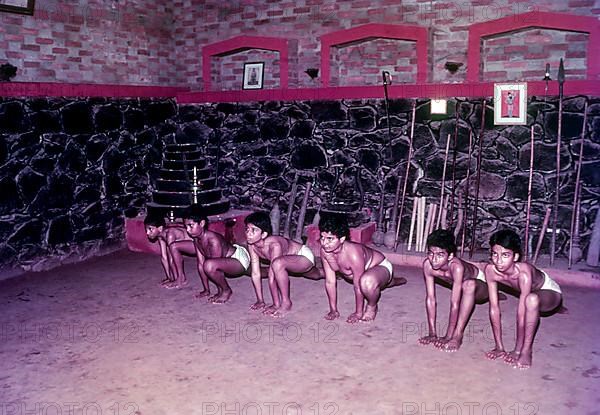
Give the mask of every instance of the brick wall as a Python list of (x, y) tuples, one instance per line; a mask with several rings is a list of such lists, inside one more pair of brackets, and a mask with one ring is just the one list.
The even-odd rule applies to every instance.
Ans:
[[(38, 0), (33, 17), (0, 12), (0, 64), (7, 61), (20, 68), (15, 81), (143, 84), (202, 87), (202, 46), (243, 34), (294, 39), (290, 48), (290, 87), (314, 87), (316, 82), (304, 73), (306, 68), (320, 68), (320, 35), (368, 23), (409, 24), (431, 28), (430, 60), (431, 72), (429, 82), (463, 82), (466, 77), (466, 54), (469, 25), (535, 10), (594, 16), (600, 16), (600, 0), (542, 0), (535, 2), (516, 2), (509, 0), (467, 0), (460, 2), (421, 0), (276, 0), (232, 0), (228, 2), (213, 0), (54, 0)], [(556, 62), (560, 57), (566, 58), (567, 74), (581, 78), (585, 67), (585, 35), (530, 30), (486, 42), (484, 57), (493, 58), (485, 67), (484, 80), (538, 79), (538, 68), (544, 69), (546, 61)], [(369, 85), (379, 81), (377, 75), (384, 69), (390, 70), (395, 80), (412, 82), (414, 77), (407, 67), (412, 65), (412, 57), (404, 56), (405, 47), (400, 41), (370, 40), (360, 47), (368, 48), (400, 44), (399, 55), (381, 53), (368, 61), (365, 70), (359, 69), (353, 59), (346, 68), (338, 64), (356, 48), (336, 47), (338, 67), (333, 74), (338, 85)], [(239, 89), (244, 59), (254, 60), (255, 50), (222, 58), (215, 69), (218, 76), (220, 64), (227, 79), (214, 79), (224, 89)], [(267, 57), (273, 64), (265, 66), (265, 88), (277, 87), (277, 57)], [(465, 63), (454, 75), (443, 68), (447, 60)], [(494, 41), (509, 41), (493, 49)], [(511, 64), (507, 67), (496, 67), (503, 60)], [(506, 46), (517, 47), (510, 52), (505, 50)], [(543, 39), (543, 44), (531, 39)]]
[(539, 71), (544, 68), (543, 62), (550, 62), (552, 75), (555, 79), (560, 58), (564, 58), (566, 63), (565, 74), (568, 79), (586, 79), (588, 34), (549, 30), (531, 29), (484, 40), (482, 57), (483, 67), (483, 80), (490, 81), (514, 81), (541, 80), (544, 74)]
[(378, 38), (349, 45), (342, 45), (333, 48), (332, 55), (331, 81), (330, 85), (334, 86), (371, 85), (379, 85), (382, 80), (382, 71), (386, 70), (395, 75), (393, 82), (399, 82), (416, 83), (416, 71), (417, 58), (415, 42), (392, 39)]
[(18, 75), (12, 80), (19, 81), (175, 85), (177, 76), (173, 52), (173, 16), (170, 2), (159, 2), (152, 0), (65, 0), (37, 0), (33, 17), (0, 12), (0, 65), (7, 61), (18, 67)]

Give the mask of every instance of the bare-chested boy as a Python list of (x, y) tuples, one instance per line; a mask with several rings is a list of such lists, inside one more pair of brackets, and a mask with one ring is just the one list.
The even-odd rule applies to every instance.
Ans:
[[(447, 230), (439, 229), (431, 233), (427, 239), (427, 258), (423, 263), (423, 272), (426, 288), (426, 308), (429, 331), (428, 335), (419, 339), (419, 343), (426, 345), (432, 343), (437, 347), (450, 351), (456, 350), (462, 345), (463, 331), (474, 307), (475, 302), (482, 302), (488, 299), (488, 292), (483, 273), (476, 265), (456, 257), (457, 249), (453, 233)], [(450, 311), (447, 330), (445, 337), (438, 337), (436, 331), (436, 304), (435, 277), (451, 285)]]
[[(500, 230), (492, 235), (490, 239), (491, 255), (491, 264), (486, 265), (484, 271), (488, 286), (490, 305), (489, 312), (495, 343), (495, 348), (485, 354), (488, 359), (503, 358), (506, 363), (521, 369), (526, 369), (530, 367), (532, 362), (532, 347), (535, 335), (539, 322), (540, 312), (549, 313), (557, 311), (562, 303), (562, 293), (559, 285), (544, 272), (525, 262), (519, 262), (522, 255), (520, 238), (513, 230)], [(514, 351), (506, 352), (502, 341), (501, 322), (501, 316), (498, 298), (498, 283), (507, 285), (519, 293), (519, 297), (517, 310), (516, 341)]]
[[(223, 236), (215, 232), (208, 230), (208, 218), (200, 205), (191, 205), (184, 215), (184, 223), (188, 234), (193, 238), (198, 264), (198, 269), (203, 287), (202, 291), (195, 295), (199, 298), (210, 295), (209, 279), (217, 285), (217, 294), (208, 298), (209, 303), (226, 303), (230, 298), (233, 292), (226, 280), (226, 276), (239, 276), (246, 273), (250, 262), (249, 254), (244, 247), (227, 242)], [(173, 256), (177, 261), (177, 253), (172, 250)], [(177, 243), (174, 243), (171, 247), (176, 247)]]
[(332, 321), (340, 316), (337, 307), (337, 283), (336, 272), (341, 273), (344, 278), (353, 284), (355, 296), (355, 311), (347, 319), (347, 323), (355, 323), (359, 321), (371, 321), (375, 319), (378, 309), (378, 302), (383, 289), (406, 283), (406, 278), (393, 276), (392, 264), (386, 259), (382, 253), (360, 243), (356, 243), (349, 240), (349, 229), (347, 218), (342, 214), (322, 214), (319, 224), (321, 247), (321, 255), (325, 276), (326, 291), (328, 298), (330, 311), (324, 318)]
[(245, 218), (246, 234), (251, 261), (251, 275), (257, 302), (250, 307), (255, 310), (265, 307), (262, 291), (260, 268), (260, 259), (270, 261), (268, 273), (269, 286), (273, 302), (271, 306), (265, 308), (263, 313), (278, 316), (291, 309), (292, 305), (290, 297), (290, 285), (289, 274), (301, 274), (311, 279), (321, 279), (321, 275), (315, 266), (315, 258), (313, 253), (307, 246), (281, 236), (272, 235), (272, 228), (269, 213), (260, 211), (250, 214)]
[(177, 267), (174, 262), (174, 258), (169, 248), (170, 244), (178, 242), (177, 249), (180, 253), (177, 260), (183, 261), (182, 253), (189, 255), (194, 255), (195, 251), (191, 237), (187, 233), (184, 226), (180, 224), (166, 224), (165, 218), (159, 215), (148, 215), (144, 220), (146, 235), (151, 242), (158, 242), (161, 256), (161, 261), (166, 277), (159, 283), (166, 288), (178, 288), (187, 284), (187, 279), (183, 270), (183, 264), (178, 264), (181, 271), (180, 275), (177, 271)]

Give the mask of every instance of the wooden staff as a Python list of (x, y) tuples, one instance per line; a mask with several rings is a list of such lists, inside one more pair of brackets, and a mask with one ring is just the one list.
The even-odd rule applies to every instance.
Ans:
[(419, 249), (419, 251), (424, 251), (425, 247), (426, 241), (431, 224), (433, 220), (435, 203), (430, 203), (427, 207), (427, 214), (424, 227), (422, 228), (421, 243)]
[(467, 166), (467, 172), (465, 182), (466, 183), (464, 195), (464, 205), (463, 210), (464, 214), (461, 241), (461, 256), (463, 255), (467, 229), (468, 219), (469, 198), (470, 188), (470, 175), (471, 171), (470, 168), (471, 164), (472, 148), (472, 141), (473, 133), (470, 129), (469, 136), (469, 144)]
[(459, 117), (459, 111), (461, 103), (460, 104), (457, 99), (455, 111), (455, 127), (453, 145), (453, 151), (452, 174), (452, 192), (450, 198), (449, 215), (449, 227), (452, 227), (453, 221), (454, 200), (455, 196), (456, 182), (456, 168), (457, 146), (458, 137)]
[(475, 200), (473, 212), (472, 231), (472, 235), (469, 256), (471, 258), (474, 252), (475, 247), (476, 233), (476, 225), (477, 221), (480, 183), (481, 165), (481, 161), (483, 141), (483, 135), (485, 128), (485, 123), (486, 101), (487, 100), (483, 99), (482, 104), (482, 110), (481, 125), (478, 140), (477, 173), (475, 195)]
[(447, 223), (447, 219), (448, 205), (450, 199), (450, 195), (446, 195), (444, 200), (443, 205), (441, 208), (440, 214), (441, 222), (438, 228), (444, 229), (448, 229)]
[(398, 205), (400, 194), (401, 185), (401, 181), (398, 174), (396, 174), (397, 178), (398, 178), (395, 192), (394, 201), (392, 209), (392, 214), (390, 224), (388, 225), (388, 229), (384, 237), (384, 244), (387, 248), (392, 249), (395, 247), (396, 240), (395, 235), (396, 224), (398, 211)]
[(562, 57), (560, 60), (558, 76), (559, 90), (559, 105), (558, 124), (557, 139), (556, 162), (556, 185), (554, 199), (551, 244), (550, 261), (550, 265), (553, 265), (555, 257), (556, 239), (556, 233), (558, 222), (558, 209), (560, 189), (560, 175), (561, 165), (560, 161), (561, 143), (562, 128), (563, 106), (563, 90), (565, 78), (564, 67)]
[(312, 181), (307, 181), (306, 187), (301, 207), (298, 218), (294, 240), (298, 242), (302, 242), (302, 235), (304, 226), (304, 222), (310, 193), (312, 185)]
[[(436, 223), (436, 218), (438, 207), (437, 203), (432, 203), (432, 207), (431, 220), (424, 236), (424, 241), (426, 240), (428, 235), (435, 229)], [(424, 245), (424, 250), (425, 248), (425, 243)]]
[(298, 177), (298, 173), (296, 171), (294, 178), (293, 184), (292, 185), (290, 198), (288, 202), (287, 216), (285, 221), (283, 235), (285, 238), (289, 238), (290, 234), (290, 229), (291, 217), (293, 209), (293, 205), (294, 205), (297, 194)]
[(573, 261), (573, 254), (574, 250), (578, 252), (578, 258), (574, 261), (577, 262), (581, 257), (581, 252), (579, 244), (579, 226), (580, 204), (580, 200), (581, 186), (580, 182), (581, 168), (583, 160), (583, 152), (587, 120), (587, 108), (588, 104), (586, 100), (584, 107), (584, 116), (579, 153), (579, 159), (577, 167), (573, 205), (570, 231), (571, 239), (570, 237), (569, 251), (568, 268), (571, 268)]
[(455, 228), (454, 226), (454, 234), (455, 240), (458, 240), (459, 234), (460, 234), (462, 230), (463, 216), (463, 193), (459, 191), (458, 195), (457, 210), (457, 223)]
[(551, 212), (551, 208), (547, 207), (539, 238), (536, 247), (535, 253), (532, 261), (534, 265), (536, 264), (539, 253), (548, 225), (550, 217)]
[(530, 142), (531, 147), (530, 152), (530, 161), (529, 176), (528, 189), (527, 204), (526, 215), (525, 238), (524, 258), (527, 259), (528, 257), (529, 236), (530, 218), (531, 209), (532, 191), (533, 170), (534, 154), (534, 128), (535, 127), (531, 126), (531, 138)]
[(423, 232), (425, 225), (425, 215), (426, 197), (419, 197), (419, 206), (417, 222), (417, 230), (415, 250), (420, 252), (422, 241)]
[(383, 177), (380, 188), (380, 197), (378, 210), (377, 227), (372, 237), (372, 240), (374, 244), (379, 246), (383, 243), (384, 235), (383, 229), (384, 211), (385, 187), (385, 177)]
[[(385, 182), (385, 176), (382, 183), (382, 197), (380, 201), (380, 216), (378, 226), (378, 231), (380, 234), (374, 239), (381, 239), (380, 243), (383, 242), (386, 247), (392, 249), (395, 245), (395, 236), (394, 232), (396, 224), (396, 220), (399, 194), (400, 188), (399, 179), (397, 184), (392, 212), (391, 222), (388, 226), (387, 232), (383, 235), (384, 204)], [(384, 90), (384, 101), (386, 114), (388, 138), (387, 145), (384, 141), (384, 150), (389, 147), (390, 157), (391, 155), (391, 127), (389, 111), (389, 102), (388, 87), (391, 83), (391, 77), (388, 71), (382, 71), (383, 84)], [(385, 153), (383, 157), (385, 160)]]
[(399, 212), (397, 219), (397, 223), (395, 237), (395, 241), (394, 250), (396, 250), (398, 246), (399, 240), (399, 235), (404, 207), (407, 186), (410, 169), (411, 159), (412, 161), (414, 131), (416, 111), (416, 99), (414, 99), (412, 107), (412, 114), (411, 127), (409, 141), (409, 151), (406, 170), (403, 187), (402, 195)]
[(442, 179), (441, 185), (440, 204), (440, 209), (437, 221), (436, 222), (436, 228), (440, 227), (441, 220), (444, 201), (445, 185), (446, 173), (448, 157), (449, 153), (450, 141), (451, 136), (449, 133), (447, 136), (447, 141), (445, 151)]
[(415, 196), (413, 199), (413, 207), (411, 215), (411, 220), (407, 245), (407, 250), (409, 251), (411, 250), (413, 233), (414, 232), (416, 216), (418, 200), (419, 199)]

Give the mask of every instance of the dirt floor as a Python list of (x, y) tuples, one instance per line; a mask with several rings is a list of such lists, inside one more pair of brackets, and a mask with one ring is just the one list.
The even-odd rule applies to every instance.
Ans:
[[(227, 305), (214, 305), (192, 298), (199, 285), (192, 260), (185, 262), (192, 284), (180, 290), (166, 290), (157, 284), (163, 278), (158, 256), (123, 251), (100, 258), (39, 273), (31, 273), (0, 282), (0, 414), (210, 414), (296, 414), (325, 415), (348, 414), (511, 414), (600, 414), (600, 306), (599, 291), (563, 286), (569, 313), (543, 318), (535, 343), (533, 368), (521, 372), (503, 363), (484, 360), (484, 352), (494, 347), (485, 304), (477, 307), (468, 327), (468, 334), (461, 351), (449, 355), (430, 346), (420, 346), (416, 340), (426, 333), (424, 285), (418, 268), (398, 268), (396, 273), (408, 277), (408, 284), (383, 292), (379, 314), (375, 323), (347, 324), (344, 319), (353, 309), (352, 286), (339, 281), (339, 307), (343, 318), (330, 323), (322, 318), (329, 309), (322, 281), (292, 279), (293, 312), (279, 320), (248, 310), (255, 297), (248, 277), (229, 280), (235, 293)], [(514, 341), (515, 297), (502, 302), (505, 345), (510, 348)], [(449, 290), (438, 286), (438, 317), (442, 330), (447, 322)]]

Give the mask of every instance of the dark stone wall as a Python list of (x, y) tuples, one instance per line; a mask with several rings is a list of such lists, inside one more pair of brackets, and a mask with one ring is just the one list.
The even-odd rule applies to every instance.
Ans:
[(169, 100), (49, 99), (0, 99), (0, 268), (44, 269), (66, 261), (77, 261), (122, 245), (124, 238), (124, 215), (135, 216), (147, 199), (150, 174), (160, 162), (163, 138), (171, 135), (176, 127), (164, 121), (176, 115), (176, 104)]
[[(306, 222), (310, 221), (318, 206), (332, 203), (354, 209), (350, 219), (355, 223), (376, 219), (382, 185), (385, 190), (386, 223), (390, 216), (398, 176), (402, 180), (405, 172), (412, 100), (391, 100), (390, 105), (391, 141), (388, 135), (383, 100), (364, 100), (188, 105), (177, 106), (172, 100), (104, 99), (0, 99), (0, 268), (44, 269), (65, 261), (77, 261), (123, 244), (125, 217), (139, 214), (150, 199), (150, 185), (160, 164), (163, 145), (172, 142), (200, 142), (214, 164), (220, 145), (220, 185), (234, 208), (271, 208), (278, 199), (284, 221), (289, 201), (294, 203), (293, 219), (295, 223), (307, 180), (314, 181)], [(494, 127), (492, 107), (488, 105), (482, 147), (482, 172), (477, 246), (485, 247), (490, 233), (504, 225), (522, 232), (524, 228), (529, 160), (529, 126)], [(428, 101), (418, 100), (413, 157), (402, 234), (407, 235), (413, 196), (427, 196), (430, 201), (439, 198), (447, 133), (455, 133), (454, 101), (449, 101), (449, 116), (430, 116)], [(554, 96), (545, 103), (536, 98), (529, 100), (529, 124), (535, 124), (536, 137), (532, 224), (536, 238), (546, 207), (552, 204), (556, 182), (555, 164), (557, 100)], [(577, 156), (583, 119), (584, 97), (572, 97), (564, 100), (562, 167), (560, 177), (559, 248), (566, 253)], [(585, 249), (598, 205), (600, 190), (600, 98), (590, 98), (582, 175), (582, 242)], [(457, 193), (464, 191), (470, 128), (477, 134), (481, 121), (481, 100), (459, 101), (459, 130), (456, 161)], [(289, 191), (296, 172), (300, 173), (298, 193), (293, 201)], [(471, 172), (476, 168), (476, 151), (471, 158)], [(450, 192), (450, 168), (447, 183)], [(471, 180), (471, 196), (475, 186)]]
[[(180, 106), (176, 123), (181, 130), (199, 130), (198, 137), (209, 144), (209, 154), (216, 156), (217, 143), (221, 143), (220, 164), (222, 188), (230, 190), (229, 197), (234, 207), (270, 209), (279, 198), (283, 217), (291, 197), (290, 191), (295, 172), (301, 172), (299, 191), (294, 202), (293, 221), (297, 217), (306, 181), (314, 181), (307, 222), (317, 206), (334, 198), (347, 205), (364, 197), (363, 208), (351, 215), (355, 223), (376, 218), (381, 189), (385, 185), (386, 223), (390, 217), (398, 175), (402, 181), (406, 169), (412, 100), (390, 101), (391, 141), (388, 136), (384, 100), (355, 100), (320, 102), (277, 102)], [(530, 154), (530, 125), (534, 125), (536, 143), (532, 195), (532, 231), (537, 239), (546, 208), (553, 203), (557, 176), (555, 171), (558, 104), (557, 97), (549, 97), (546, 102), (534, 96), (528, 103), (528, 126), (493, 126), (493, 105), (488, 100), (483, 138), (477, 246), (486, 247), (490, 234), (501, 227), (509, 227), (524, 234)], [(409, 178), (407, 206), (403, 220), (402, 234), (407, 237), (413, 196), (427, 196), (429, 201), (439, 201), (447, 134), (455, 132), (455, 109), (458, 102), (459, 121), (455, 172), (457, 195), (465, 190), (468, 161), (469, 133), (473, 129), (475, 143), (481, 126), (481, 100), (449, 101), (448, 116), (430, 115), (429, 101), (418, 100), (414, 140), (414, 157)], [(559, 235), (557, 245), (563, 254), (567, 252), (576, 167), (583, 121), (584, 97), (571, 97), (564, 100), (560, 182)], [(582, 245), (586, 246), (597, 207), (600, 191), (600, 98), (588, 98), (588, 127), (584, 149), (581, 227)], [(478, 147), (473, 145), (470, 186), (471, 210), (475, 187), (475, 172)], [(447, 174), (447, 195), (451, 188), (451, 152)], [(547, 242), (541, 252), (547, 252)]]

